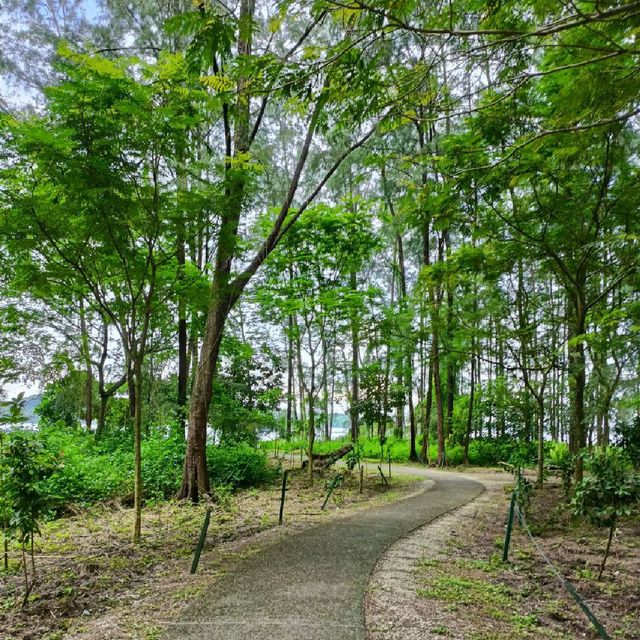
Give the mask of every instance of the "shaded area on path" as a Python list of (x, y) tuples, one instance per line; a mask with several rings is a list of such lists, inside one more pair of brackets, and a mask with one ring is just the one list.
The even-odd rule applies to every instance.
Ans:
[(446, 473), (430, 473), (412, 467), (411, 472), (420, 474), (434, 481), (433, 486), (419, 495), (318, 526), (281, 540), (242, 562), (237, 570), (218, 579), (206, 593), (177, 620), (168, 623), (164, 639), (251, 640), (362, 640), (365, 636), (363, 603), (369, 577), (377, 560), (391, 543), (414, 529), (475, 498), (483, 491), (483, 485), (471, 479)]

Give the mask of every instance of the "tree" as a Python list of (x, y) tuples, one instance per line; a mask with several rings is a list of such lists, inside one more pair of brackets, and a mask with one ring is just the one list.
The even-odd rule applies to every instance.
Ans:
[(166, 179), (166, 166), (173, 156), (175, 140), (192, 121), (177, 118), (173, 83), (184, 77), (179, 63), (170, 58), (157, 65), (142, 68), (146, 80), (138, 81), (129, 74), (130, 60), (109, 61), (63, 49), (61, 67), (68, 81), (48, 91), (47, 113), (43, 117), (25, 122), (6, 121), (5, 145), (12, 151), (4, 176), (10, 186), (2, 203), (7, 214), (2, 232), (3, 243), (15, 258), (22, 282), (29, 281), (25, 273), (48, 283), (48, 297), (69, 295), (86, 300), (116, 328), (125, 353), (132, 407), (135, 451), (135, 539), (140, 539), (142, 494), (141, 447), (143, 370), (154, 315), (172, 289), (169, 273), (172, 257), (162, 247), (166, 214), (174, 199)]
[[(309, 209), (288, 233), (276, 251), (271, 254), (266, 265), (266, 282), (259, 294), (264, 310), (275, 311), (282, 320), (291, 317), (295, 318), (292, 337), (297, 347), (305, 352), (309, 363), (307, 374), (302, 380), (308, 407), (308, 447), (310, 480), (313, 473), (313, 448), (316, 432), (316, 403), (328, 374), (326, 356), (339, 324), (349, 323), (352, 331), (354, 318), (363, 314), (366, 298), (371, 292), (358, 290), (353, 282), (377, 243), (372, 231), (371, 213), (366, 204), (349, 198), (343, 206), (331, 207), (324, 205), (317, 205)], [(360, 410), (352, 402), (352, 409)]]
[[(223, 69), (235, 69), (235, 74), (229, 78), (237, 93), (233, 112), (228, 102), (222, 102), (222, 118), (224, 127), (225, 187), (226, 203), (217, 233), (216, 250), (205, 330), (191, 395), (188, 435), (182, 488), (178, 496), (197, 500), (200, 495), (209, 491), (205, 454), (207, 416), (218, 362), (220, 344), (228, 315), (255, 274), (285, 235), (320, 192), (345, 159), (371, 137), (377, 127), (377, 121), (361, 134), (359, 125), (369, 118), (377, 118), (383, 108), (379, 96), (372, 91), (380, 85), (379, 75), (375, 71), (375, 58), (359, 56), (350, 37), (326, 52), (326, 62), (312, 60), (312, 69), (293, 64), (293, 59), (314, 29), (326, 16), (326, 10), (312, 15), (300, 38), (283, 53), (284, 63), (269, 64), (273, 57), (253, 55), (254, 5), (250, 0), (242, 0), (237, 20), (225, 14), (208, 13), (204, 5), (200, 6), (201, 21), (196, 23), (197, 27), (188, 57), (198, 58), (198, 70), (211, 68), (218, 77)], [(250, 256), (237, 274), (232, 274), (232, 266), (240, 251), (240, 224), (246, 205), (248, 174), (242, 168), (250, 158), (251, 147), (263, 123), (267, 107), (274, 98), (287, 98), (299, 108), (301, 103), (310, 114), (305, 124), (294, 169), (281, 205), (271, 218), (267, 231), (255, 254)], [(320, 129), (331, 127), (343, 140), (342, 150), (323, 168), (304, 198), (295, 207), (295, 202), (314, 139)], [(251, 103), (258, 86), (263, 86), (264, 95), (255, 121), (251, 124)], [(231, 50), (230, 26), (235, 26), (236, 42), (235, 65)], [(284, 81), (284, 93), (276, 92), (273, 86)], [(261, 83), (265, 66), (267, 74), (266, 83)], [(358, 64), (354, 67), (350, 62), (358, 56)]]

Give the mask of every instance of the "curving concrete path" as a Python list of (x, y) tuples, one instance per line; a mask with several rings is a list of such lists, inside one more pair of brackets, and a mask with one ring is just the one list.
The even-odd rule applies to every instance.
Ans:
[(476, 498), (483, 490), (482, 484), (468, 478), (447, 473), (431, 473), (421, 469), (403, 467), (395, 471), (423, 475), (433, 481), (433, 485), (421, 494), (315, 527), (283, 539), (243, 561), (238, 570), (221, 578), (179, 619), (168, 624), (164, 640), (361, 640), (365, 639), (364, 597), (370, 575), (376, 562), (389, 545), (414, 529)]

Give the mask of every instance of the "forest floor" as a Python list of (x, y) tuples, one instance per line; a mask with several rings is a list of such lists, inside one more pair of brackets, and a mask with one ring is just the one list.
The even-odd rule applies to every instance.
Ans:
[[(217, 576), (230, 571), (244, 558), (283, 536), (360, 510), (419, 493), (425, 489), (425, 479), (409, 476), (394, 480), (390, 488), (383, 485), (376, 464), (365, 467), (364, 490), (360, 494), (358, 474), (347, 475), (345, 482), (334, 491), (325, 511), (320, 510), (326, 493), (325, 482), (335, 474), (330, 470), (310, 488), (305, 474), (293, 471), (289, 476), (284, 526), (278, 526), (280, 484), (219, 497), (217, 503), (196, 505), (167, 502), (147, 506), (143, 513), (143, 542), (137, 546), (131, 543), (133, 511), (116, 504), (78, 510), (77, 514), (45, 523), (35, 548), (37, 580), (25, 606), (21, 607), (24, 590), (17, 550), (12, 550), (9, 574), (0, 570), (0, 639), (43, 640), (154, 639), (160, 637), (161, 627), (157, 620), (175, 616)], [(197, 574), (189, 573), (194, 550), (207, 508), (212, 508), (211, 524)], [(298, 462), (285, 460), (285, 467)]]
[[(488, 477), (482, 478), (487, 490), (476, 500), (416, 531), (393, 544), (379, 561), (372, 575), (366, 606), (368, 640), (503, 640), (600, 638), (595, 630), (555, 577), (526, 533), (520, 526), (514, 526), (508, 565), (501, 563), (503, 541), (511, 487)], [(574, 585), (613, 639), (637, 640), (640, 636), (640, 519), (628, 520), (619, 524), (602, 580), (596, 580), (606, 541), (607, 531), (572, 521), (562, 508), (563, 493), (558, 483), (548, 483), (543, 490), (535, 492), (528, 510), (527, 521), (540, 548), (560, 573)]]

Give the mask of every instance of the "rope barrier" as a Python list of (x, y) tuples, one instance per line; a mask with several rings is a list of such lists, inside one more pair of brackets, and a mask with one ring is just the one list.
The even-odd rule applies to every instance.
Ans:
[(566, 578), (564, 578), (544, 552), (541, 546), (535, 539), (526, 521), (525, 515), (517, 504), (516, 509), (521, 524), (537, 551), (549, 567), (561, 586), (565, 589), (587, 617), (603, 640), (612, 640), (606, 631), (604, 627), (597, 618), (588, 605), (575, 588)]

